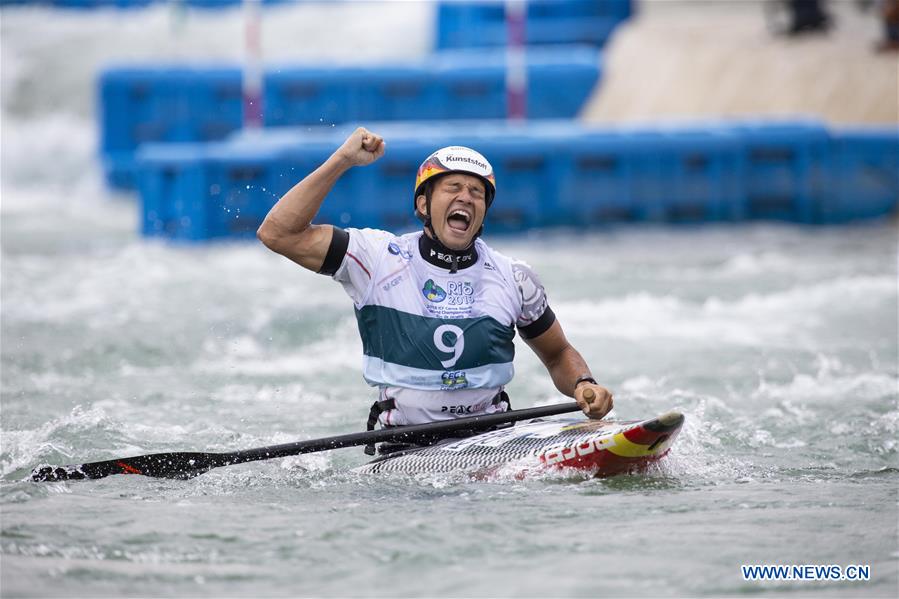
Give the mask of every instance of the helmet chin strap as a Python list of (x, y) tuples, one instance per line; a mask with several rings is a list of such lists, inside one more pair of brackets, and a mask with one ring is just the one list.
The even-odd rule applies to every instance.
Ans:
[(459, 253), (466, 253), (474, 244), (476, 240), (483, 232), (483, 224), (472, 238), (468, 246), (460, 250), (455, 250), (448, 247), (444, 244), (437, 234), (433, 226), (431, 216), (431, 200), (428, 196), (426, 204), (427, 211), (424, 226), (425, 229), (430, 232), (431, 236), (438, 246), (441, 252), (445, 253), (453, 257), (453, 261), (450, 270), (450, 274), (454, 274), (458, 271)]

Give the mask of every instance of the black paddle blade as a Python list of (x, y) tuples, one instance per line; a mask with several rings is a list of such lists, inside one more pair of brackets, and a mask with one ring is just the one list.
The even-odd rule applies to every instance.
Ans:
[(211, 469), (228, 464), (220, 455), (195, 452), (177, 452), (146, 455), (83, 464), (79, 465), (59, 466), (42, 465), (32, 469), (31, 480), (39, 482), (50, 482), (68, 480), (95, 479), (117, 474), (135, 474), (153, 477), (184, 479), (192, 478)]

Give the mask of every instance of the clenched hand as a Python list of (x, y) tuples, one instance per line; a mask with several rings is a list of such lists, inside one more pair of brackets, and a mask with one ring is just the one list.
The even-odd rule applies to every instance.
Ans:
[(609, 390), (599, 385), (587, 382), (578, 386), (574, 393), (576, 401), (583, 411), (589, 418), (596, 419), (600, 419), (606, 415), (613, 407), (613, 396)]
[(385, 150), (386, 145), (382, 137), (369, 131), (363, 127), (359, 127), (352, 133), (336, 152), (339, 156), (348, 162), (353, 166), (364, 166), (372, 163), (383, 155)]

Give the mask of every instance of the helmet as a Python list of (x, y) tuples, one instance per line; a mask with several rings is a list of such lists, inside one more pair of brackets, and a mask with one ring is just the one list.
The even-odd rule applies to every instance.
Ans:
[(417, 174), (413, 199), (413, 209), (416, 210), (415, 198), (421, 195), (423, 186), (429, 179), (451, 173), (462, 173), (476, 176), (484, 182), (486, 205), (489, 209), (495, 195), (495, 179), (492, 167), (485, 157), (476, 151), (462, 146), (448, 146), (440, 149), (431, 154), (419, 167)]

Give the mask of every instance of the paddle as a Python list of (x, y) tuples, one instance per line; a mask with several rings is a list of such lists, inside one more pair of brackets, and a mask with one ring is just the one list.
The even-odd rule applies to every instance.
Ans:
[(69, 466), (39, 466), (32, 470), (32, 481), (53, 481), (101, 478), (116, 474), (137, 474), (154, 477), (186, 479), (203, 473), (214, 468), (236, 464), (373, 443), (430, 440), (448, 437), (459, 431), (482, 430), (496, 425), (578, 411), (580, 407), (574, 402), (499, 413), (460, 418), (454, 420), (377, 430), (224, 453), (175, 452), (144, 455)]

